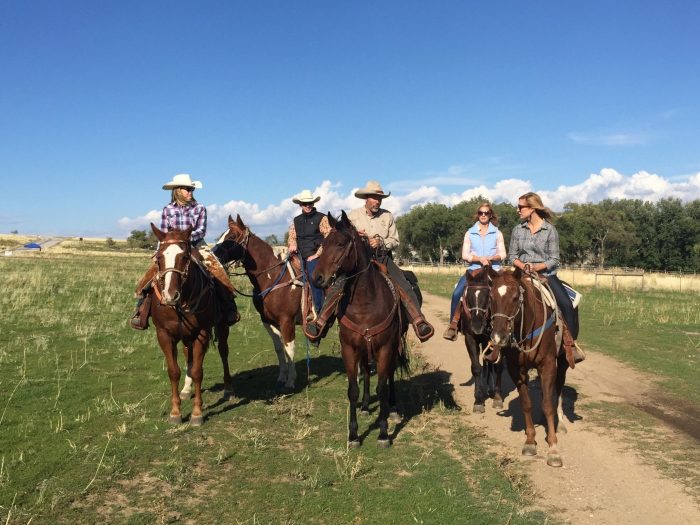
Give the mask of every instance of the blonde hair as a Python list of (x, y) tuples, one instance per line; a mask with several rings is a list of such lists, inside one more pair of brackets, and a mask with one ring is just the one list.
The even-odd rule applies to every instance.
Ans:
[(499, 219), (496, 212), (488, 201), (483, 201), (485, 202), (480, 203), (476, 209), (473, 218), (474, 222), (478, 222), (479, 218), (479, 210), (483, 207), (488, 207), (490, 214), (490, 222), (496, 226), (498, 225)]
[(194, 204), (198, 203), (197, 202), (192, 194), (192, 200), (188, 202), (188, 201), (183, 198), (180, 191), (178, 191), (182, 189), (181, 187), (177, 187), (172, 189), (171, 194), (171, 203), (174, 203), (180, 206), (184, 206), (190, 204), (190, 203)]
[(527, 192), (519, 197), (519, 200), (525, 200), (528, 206), (534, 210), (542, 219), (550, 220), (554, 215), (551, 209), (545, 207), (539, 195), (533, 192)]

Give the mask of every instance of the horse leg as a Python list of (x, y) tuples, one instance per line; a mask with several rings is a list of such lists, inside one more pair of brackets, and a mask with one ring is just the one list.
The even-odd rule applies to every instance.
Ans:
[(504, 403), (503, 405), (502, 382), (502, 376), (504, 367), (502, 359), (501, 362), (492, 365), (495, 376), (495, 388), (493, 402), (493, 408), (498, 409), (503, 409)]
[(377, 422), (379, 427), (378, 445), (383, 448), (388, 448), (391, 444), (388, 432), (389, 396), (388, 379), (393, 373), (392, 366), (393, 362), (391, 353), (392, 347), (383, 346), (378, 351), (376, 356), (377, 376), (377, 395), (379, 402), (379, 413)]
[(192, 395), (192, 389), (193, 383), (191, 375), (192, 359), (192, 354), (190, 345), (186, 343), (183, 343), (183, 352), (185, 356), (186, 366), (185, 378), (183, 387), (179, 394), (180, 400), (185, 401), (191, 399)]
[(295, 388), (296, 378), (295, 355), (295, 331), (296, 327), (293, 316), (281, 322), (281, 338), (283, 345), (284, 358), (287, 366), (287, 378), (284, 386), (287, 392), (293, 392)]
[(465, 331), (465, 343), (471, 364), (471, 371), (474, 382), (474, 398), (473, 413), (485, 413), (485, 408), (486, 391), (482, 374), (483, 369), (479, 361), (479, 354), (478, 345), (473, 335)]
[(347, 392), (349, 403), (348, 440), (348, 447), (353, 448), (360, 446), (360, 441), (358, 435), (357, 408), (357, 404), (359, 397), (359, 387), (357, 382), (358, 368), (358, 354), (351, 345), (341, 342), (341, 352), (345, 367), (348, 381), (348, 388)]
[(529, 393), (527, 368), (519, 363), (521, 356), (516, 355), (512, 359), (510, 355), (507, 360), (509, 373), (518, 390), (520, 402), (525, 422), (526, 441), (522, 450), (522, 455), (533, 456), (537, 455), (537, 444), (535, 438), (535, 432), (532, 415), (532, 402)]
[(567, 433), (567, 428), (565, 424), (565, 419), (563, 411), (563, 387), (565, 383), (566, 375), (568, 368), (568, 364), (564, 352), (561, 352), (557, 358), (557, 375), (555, 385), (555, 391), (557, 406), (557, 414), (558, 420), (557, 431), (563, 433)]
[(399, 413), (397, 408), (395, 388), (395, 371), (396, 367), (394, 366), (394, 371), (390, 374), (388, 379), (389, 387), (389, 413), (388, 417), (391, 422), (395, 424), (401, 423), (403, 420), (402, 416)]
[(538, 372), (542, 389), (542, 408), (545, 416), (547, 428), (547, 434), (546, 439), (549, 446), (547, 457), (547, 463), (549, 466), (560, 467), (564, 464), (557, 448), (557, 440), (554, 416), (555, 412), (554, 400), (553, 397), (557, 372), (556, 358), (553, 352), (539, 368)]
[(203, 364), (209, 338), (209, 333), (205, 330), (201, 330), (197, 337), (194, 341), (192, 347), (192, 365), (191, 374), (194, 385), (194, 395), (192, 411), (190, 422), (191, 426), (200, 426), (203, 424), (202, 405), (202, 396)]
[(178, 388), (181, 371), (177, 362), (177, 346), (176, 341), (163, 330), (157, 330), (157, 337), (165, 358), (167, 366), (169, 379), (171, 384), (171, 409), (169, 417), (169, 422), (173, 424), (181, 424), (180, 399), (178, 392)]
[(216, 328), (218, 343), (218, 350), (223, 369), (223, 378), (224, 388), (223, 399), (229, 399), (234, 396), (234, 392), (228, 359), (229, 355), (229, 351), (228, 338), (230, 329), (226, 323), (220, 323)]
[(366, 357), (360, 360), (360, 368), (362, 369), (363, 379), (363, 394), (360, 412), (363, 415), (369, 415), (370, 389), (370, 369), (369, 362)]
[(275, 388), (276, 392), (280, 393), (284, 390), (284, 386), (287, 380), (287, 363), (285, 357), (284, 346), (281, 339), (281, 332), (275, 327), (267, 323), (263, 323), (264, 326), (272, 340), (279, 364), (279, 374), (277, 379)]

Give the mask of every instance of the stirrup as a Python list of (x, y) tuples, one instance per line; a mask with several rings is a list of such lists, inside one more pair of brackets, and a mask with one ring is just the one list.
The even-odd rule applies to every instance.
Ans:
[(574, 345), (573, 349), (574, 359), (575, 363), (579, 363), (585, 360), (586, 359), (586, 355), (582, 348), (578, 345), (576, 341), (574, 341)]

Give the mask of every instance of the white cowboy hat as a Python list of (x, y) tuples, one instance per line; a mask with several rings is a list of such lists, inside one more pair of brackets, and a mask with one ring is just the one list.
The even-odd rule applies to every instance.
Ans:
[(383, 198), (389, 197), (391, 194), (391, 192), (385, 193), (382, 188), (378, 181), (369, 180), (365, 187), (357, 190), (354, 195), (359, 198), (364, 199), (368, 197), (373, 196)]
[(305, 189), (297, 195), (292, 199), (294, 203), (299, 204), (313, 204), (320, 200), (321, 196), (314, 197), (313, 193), (309, 189)]
[(186, 187), (198, 189), (202, 188), (202, 183), (199, 181), (192, 181), (189, 174), (178, 174), (173, 177), (173, 180), (163, 185), (163, 190), (168, 190), (173, 189), (179, 187)]

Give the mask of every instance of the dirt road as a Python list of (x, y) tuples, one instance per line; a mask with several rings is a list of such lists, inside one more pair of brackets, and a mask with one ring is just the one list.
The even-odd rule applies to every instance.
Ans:
[[(573, 407), (574, 422), (565, 421), (568, 433), (559, 433), (559, 446), (564, 462), (564, 468), (550, 468), (545, 464), (546, 445), (543, 425), (537, 425), (538, 457), (528, 458), (519, 455), (525, 438), (517, 392), (511, 390), (505, 399), (503, 410), (496, 412), (488, 399), (485, 414), (472, 414), (473, 386), (465, 386), (471, 376), (468, 359), (462, 338), (453, 343), (441, 338), (449, 310), (449, 300), (425, 293), (423, 309), (428, 319), (436, 328), (436, 335), (429, 341), (418, 346), (421, 352), (429, 362), (450, 374), (455, 390), (455, 398), (469, 422), (483, 428), (492, 439), (495, 452), (526, 463), (526, 469), (539, 495), (539, 501), (533, 503), (555, 513), (563, 522), (575, 524), (633, 524), (700, 523), (700, 511), (689, 490), (680, 483), (666, 477), (632, 450), (626, 438), (593, 423), (582, 408)], [(606, 356), (589, 351), (587, 360), (567, 375), (569, 398), (627, 403), (643, 402), (654, 382), (650, 378)], [(659, 420), (659, 431), (675, 434)], [(695, 447), (698, 441), (688, 438)]]

